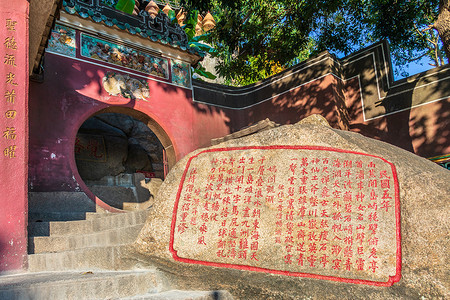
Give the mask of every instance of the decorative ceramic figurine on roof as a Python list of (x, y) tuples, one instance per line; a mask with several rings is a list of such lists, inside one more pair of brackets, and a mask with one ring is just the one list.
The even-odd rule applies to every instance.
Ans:
[(138, 0), (135, 0), (135, 4), (134, 9), (132, 14), (134, 15), (138, 15), (140, 11), (139, 9), (140, 3)]
[(167, 15), (170, 13), (168, 12), (172, 10), (172, 9), (168, 3), (167, 3), (165, 7), (163, 8), (163, 12)]
[(185, 25), (184, 22), (186, 19), (186, 15), (187, 15), (185, 11), (182, 9), (180, 9), (177, 15), (176, 16), (176, 17), (178, 21), (178, 23), (180, 26), (181, 27)]
[(159, 7), (153, 0), (149, 2), (145, 9), (152, 18), (155, 18), (157, 15), (159, 11)]
[(204, 18), (203, 21), (203, 30), (206, 32), (214, 28), (216, 24), (216, 23), (212, 15), (211, 15), (209, 11)]
[(203, 19), (201, 15), (199, 13), (198, 15), (198, 19), (195, 29), (196, 36), (202, 35), (203, 34), (202, 23)]

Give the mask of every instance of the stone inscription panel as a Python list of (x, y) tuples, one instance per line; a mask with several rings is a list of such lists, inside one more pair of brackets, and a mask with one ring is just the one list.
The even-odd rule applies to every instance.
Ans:
[(321, 279), (385, 286), (389, 286), (400, 279), (400, 229), (398, 183), (394, 165), (381, 157), (331, 148), (300, 146), (269, 146), (215, 149), (206, 150), (190, 158), (180, 184), (173, 215), (170, 246), (174, 259), (182, 262)]
[(107, 160), (106, 145), (103, 136), (99, 135), (82, 134), (78, 133), (76, 137), (75, 144), (75, 158), (78, 160), (89, 161), (102, 162), (106, 162)]

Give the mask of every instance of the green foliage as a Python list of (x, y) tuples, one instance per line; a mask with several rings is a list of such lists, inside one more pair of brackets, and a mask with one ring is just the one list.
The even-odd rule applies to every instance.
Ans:
[(193, 72), (198, 75), (205, 78), (214, 80), (216, 77), (215, 75), (207, 71), (201, 64), (202, 63), (198, 63), (196, 68), (193, 68)]
[(117, 8), (116, 9), (129, 14), (132, 14), (134, 9), (135, 4), (135, 0), (118, 0), (118, 1), (115, 8)]
[(173, 24), (177, 22), (176, 15), (175, 11), (173, 10), (169, 10), (168, 12), (168, 16), (170, 20)]
[(184, 22), (185, 25), (183, 27), (187, 35), (188, 39), (188, 41), (192, 41), (194, 38), (196, 33), (195, 32), (195, 27), (197, 23), (197, 19), (198, 11), (196, 10), (190, 10)]
[(365, 18), (363, 21), (371, 26), (371, 34), (374, 40), (383, 39), (387, 39), (390, 43), (395, 62), (400, 68), (397, 68), (397, 73), (405, 72), (401, 67), (406, 65), (411, 62), (423, 57), (427, 57), (434, 62), (433, 65), (438, 66), (444, 64), (442, 44), (436, 32), (430, 31), (425, 31), (427, 27), (435, 22), (438, 16), (439, 10), (439, 0), (421, 0), (399, 1), (377, 0), (375, 1), (369, 1), (362, 11)]
[[(198, 10), (191, 10), (184, 22), (183, 28), (187, 35), (189, 47), (195, 48), (196, 50), (201, 51), (213, 55), (217, 52), (215, 49), (207, 44), (201, 42), (207, 40), (208, 34), (204, 34), (199, 36), (194, 36), (196, 35), (195, 28), (197, 23), (198, 17)], [(196, 67), (192, 69), (193, 73), (205, 78), (210, 79), (215, 79), (216, 77), (215, 75), (207, 71), (199, 62)], [(174, 20), (172, 20), (173, 23), (177, 22), (174, 12)]]
[[(433, 59), (437, 65), (442, 63), (442, 45), (436, 33), (423, 30), (437, 19), (439, 0), (185, 0), (181, 3), (188, 11), (194, 7), (204, 11), (211, 10), (217, 23), (216, 28), (209, 33), (205, 41), (216, 49), (214, 54), (218, 59), (217, 71), (230, 82), (237, 85), (247, 84), (271, 76), (273, 72), (291, 66), (293, 61), (300, 61), (325, 50), (346, 55), (381, 39), (388, 39), (396, 63), (401, 67), (414, 59), (427, 56)], [(195, 24), (192, 29), (195, 33)]]

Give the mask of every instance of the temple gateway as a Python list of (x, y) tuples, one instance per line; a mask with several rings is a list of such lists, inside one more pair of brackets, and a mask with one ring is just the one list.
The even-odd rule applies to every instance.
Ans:
[[(186, 13), (173, 1), (136, 1), (133, 15), (115, 9), (116, 1), (94, 0), (20, 0), (0, 3), (0, 78), (1, 171), (0, 176), (0, 299), (135, 299), (247, 299), (255, 298), (292, 299), (364, 298), (369, 294), (383, 298), (446, 298), (450, 294), (446, 281), (448, 254), (448, 189), (450, 154), (448, 113), (450, 108), (450, 69), (445, 65), (395, 82), (393, 77), (388, 44), (383, 40), (341, 59), (326, 51), (261, 82), (238, 88), (192, 78), (192, 68), (202, 61), (215, 64), (206, 54), (192, 45), (182, 27)], [(212, 29), (215, 24), (212, 14), (198, 15), (197, 35)], [(178, 17), (175, 23), (168, 17), (171, 10)]]

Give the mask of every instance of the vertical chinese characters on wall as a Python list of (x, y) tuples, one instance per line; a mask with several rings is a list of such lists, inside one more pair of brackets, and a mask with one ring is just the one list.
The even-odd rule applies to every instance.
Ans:
[(28, 53), (27, 21), (26, 12), (20, 8), (28, 7), (25, 2), (12, 4), (5, 10), (0, 10), (0, 95), (1, 99), (0, 106), (0, 158), (2, 171), (0, 177), (1, 188), (3, 193), (0, 199), (2, 210), (0, 221), (1, 232), (0, 237), (0, 270), (6, 271), (20, 269), (26, 267), (27, 247), (26, 227), (27, 197), (27, 141), (27, 107), (28, 77)]
[(175, 259), (187, 262), (219, 265), (257, 271), (269, 271), (291, 275), (373, 282), (377, 284), (392, 284), (392, 277), (398, 275), (398, 215), (396, 210), (397, 184), (393, 166), (382, 158), (363, 154), (330, 149), (317, 149), (311, 150), (306, 147), (285, 147), (278, 148), (262, 147), (256, 150), (243, 148), (231, 150), (220, 149), (199, 154), (190, 160), (182, 183), (174, 217), (176, 221), (172, 229), (172, 246)]
[(5, 91), (3, 92), (4, 98), (4, 104), (6, 108), (3, 112), (3, 116), (6, 120), (6, 125), (2, 130), (2, 141), (3, 157), (9, 160), (16, 158), (16, 152), (17, 148), (15, 141), (17, 136), (15, 122), (17, 111), (15, 110), (16, 98), (17, 94), (16, 92), (17, 88), (20, 88), (19, 83), (16, 78), (17, 69), (16, 54), (19, 46), (16, 40), (16, 29), (17, 21), (8, 18), (5, 21), (4, 29), (7, 34), (3, 42), (4, 51), (3, 64), (5, 86)]

